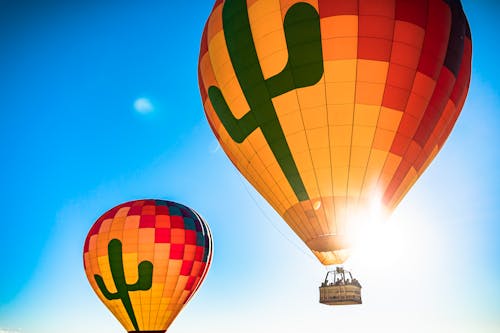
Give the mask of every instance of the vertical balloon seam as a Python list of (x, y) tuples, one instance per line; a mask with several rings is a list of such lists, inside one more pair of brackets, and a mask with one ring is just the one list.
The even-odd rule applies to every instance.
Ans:
[[(388, 60), (388, 64), (387, 68), (385, 84), (384, 85), (384, 89), (382, 93), (382, 102), (376, 106), (378, 110), (377, 120), (375, 126), (374, 131), (369, 150), (368, 158), (367, 158), (361, 182), (360, 194), (357, 199), (355, 206), (357, 207), (362, 199), (367, 200), (363, 196), (365, 189), (366, 184), (365, 183), (369, 165), (371, 160), (374, 148), (375, 132), (380, 119), (381, 110), (382, 110), (384, 96), (386, 92), (388, 84), (388, 80), (387, 79), (389, 74), (391, 63), (391, 55)], [(394, 11), (392, 17), (390, 17), (392, 20), (392, 35), (389, 54), (392, 55), (392, 51), (394, 44), (394, 37), (396, 29), (396, 15), (395, 13), (397, 4), (397, 0), (395, 0), (394, 7)], [(358, 32), (359, 30), (359, 19), (358, 21)], [(358, 18), (359, 16), (359, 9), (358, 11)], [(354, 118), (353, 123), (354, 125)], [(359, 44), (359, 38), (358, 41)]]

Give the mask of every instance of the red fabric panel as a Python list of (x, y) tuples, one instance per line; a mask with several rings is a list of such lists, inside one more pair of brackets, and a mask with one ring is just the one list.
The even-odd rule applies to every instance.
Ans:
[(392, 43), (388, 40), (379, 38), (358, 37), (358, 58), (363, 59), (383, 61), (389, 61), (391, 53), (391, 47)]
[(139, 227), (142, 228), (154, 228), (155, 226), (155, 216), (153, 215), (141, 215), (140, 218)]
[(358, 0), (344, 0), (340, 1), (324, 0), (318, 0), (319, 14), (321, 18), (334, 16), (339, 15), (358, 15)]
[(424, 41), (418, 70), (424, 74), (434, 79), (438, 77), (440, 69), (443, 65), (446, 54), (451, 24), (451, 12), (448, 5), (443, 0), (429, 0), (429, 12)]
[(359, 15), (384, 16), (393, 19), (395, 15), (395, 0), (379, 0), (375, 1), (371, 0), (359, 0)]
[(395, 173), (384, 194), (383, 201), (386, 205), (390, 202), (393, 197), (399, 186), (403, 181), (406, 175), (410, 169), (411, 165), (409, 162), (404, 159), (403, 159), (398, 167), (398, 168)]
[(191, 272), (193, 265), (193, 261), (191, 260), (187, 260), (189, 261), (183, 261), (180, 272), (180, 275), (188, 276), (192, 273)]
[(455, 82), (455, 78), (452, 72), (447, 67), (442, 67), (441, 73), (437, 82), (433, 95), (423, 116), (414, 138), (417, 143), (422, 147), (424, 146), (442, 114), (447, 102)]
[[(200, 62), (202, 58), (208, 51), (208, 44), (207, 35), (208, 21), (203, 31), (201, 42), (199, 58), (199, 62)], [(206, 103), (205, 102), (208, 97), (207, 89), (204, 85), (202, 78), (201, 72), (200, 63), (198, 63), (198, 80), (199, 88), (201, 95), (202, 99), (202, 103)]]
[(171, 244), (170, 255), (170, 259), (183, 259), (184, 253), (184, 244)]
[(470, 80), (471, 66), (472, 47), (470, 39), (466, 39), (464, 47), (464, 54), (462, 58), (462, 61), (456, 83), (450, 97), (453, 102), (458, 106), (459, 102), (462, 98), (467, 92), (468, 85)]
[(425, 29), (427, 23), (428, 7), (428, 1), (424, 0), (420, 1), (410, 0), (396, 0), (395, 19), (402, 21), (410, 22), (419, 26)]
[(171, 230), (168, 228), (156, 228), (155, 231), (155, 243), (170, 243), (171, 239)]
[(404, 66), (399, 65), (391, 62), (389, 67), (385, 91), (382, 103), (383, 106), (402, 111), (404, 111), (411, 91), (416, 71)]

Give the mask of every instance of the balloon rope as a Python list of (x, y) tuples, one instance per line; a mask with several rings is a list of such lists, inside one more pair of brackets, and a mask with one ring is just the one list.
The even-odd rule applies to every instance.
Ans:
[(250, 197), (261, 213), (264, 217), (281, 236), (294, 246), (303, 254), (310, 259), (317, 263), (317, 258), (312, 255), (304, 250), (303, 248), (282, 232), (275, 224), (272, 220), (266, 213), (262, 207), (259, 204), (248, 188), (246, 183), (242, 178), (240, 174), (237, 174), (238, 179), (242, 182), (243, 186)]

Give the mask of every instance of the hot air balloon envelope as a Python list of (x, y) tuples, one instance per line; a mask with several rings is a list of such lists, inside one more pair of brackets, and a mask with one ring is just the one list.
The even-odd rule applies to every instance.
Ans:
[(460, 0), (217, 0), (209, 17), (202, 37), (199, 61), (199, 85), (206, 115), (212, 129), (226, 154), (237, 168), (274, 208), (324, 265), (340, 264), (347, 258), (354, 216), (371, 211), (373, 206), (381, 206), (384, 211), (391, 212), (440, 150), (451, 131), (464, 103), (469, 84), (471, 68), (471, 37), (469, 28)]
[(128, 332), (164, 332), (196, 291), (205, 277), (211, 262), (212, 252), (212, 238), (207, 224), (195, 211), (183, 205), (174, 202), (161, 200), (137, 200), (122, 204), (113, 208), (100, 217), (91, 228), (85, 242), (83, 255), (85, 271), (90, 284), (100, 299), (116, 317)]

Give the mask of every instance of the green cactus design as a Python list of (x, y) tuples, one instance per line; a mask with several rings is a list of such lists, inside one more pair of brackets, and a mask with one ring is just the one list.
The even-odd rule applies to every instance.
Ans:
[(323, 65), (320, 24), (319, 15), (314, 7), (306, 3), (297, 3), (288, 10), (284, 20), (284, 29), (288, 53), (288, 60), (283, 70), (275, 76), (265, 79), (262, 72), (253, 39), (248, 16), (246, 0), (233, 0), (225, 2), (223, 10), (223, 21), (224, 33), (231, 61), (241, 87), (251, 110), (238, 120), (232, 113), (220, 89), (214, 86), (209, 87), (208, 94), (215, 111), (232, 139), (238, 143), (242, 143), (255, 129), (260, 128), (268, 144), (299, 201), (309, 200), (308, 195), (287, 142), (271, 99), (295, 89), (314, 85), (320, 80), (324, 72)]
[(95, 280), (100, 290), (106, 299), (111, 300), (121, 299), (123, 304), (136, 331), (139, 331), (139, 329), (128, 292), (141, 290), (145, 291), (150, 289), (152, 285), (152, 280), (153, 264), (148, 261), (142, 261), (138, 266), (138, 274), (139, 276), (137, 282), (133, 284), (128, 284), (126, 283), (122, 257), (122, 243), (117, 239), (112, 239), (108, 245), (108, 258), (112, 276), (117, 291), (113, 293), (108, 290), (101, 275), (94, 275)]

